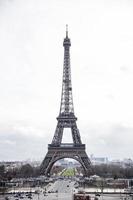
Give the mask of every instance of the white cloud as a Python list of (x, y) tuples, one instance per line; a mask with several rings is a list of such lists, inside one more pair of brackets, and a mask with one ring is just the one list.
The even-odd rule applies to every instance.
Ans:
[(120, 158), (121, 159), (127, 157), (133, 158), (132, 157), (132, 140), (133, 126), (130, 126), (127, 124), (122, 123), (122, 122), (118, 124), (111, 124), (107, 122), (106, 123), (107, 124), (90, 124), (89, 123), (88, 128), (85, 129), (83, 136), (83, 141), (86, 142), (87, 147), (87, 151), (91, 154), (94, 154), (98, 156), (103, 156), (111, 158), (116, 158), (116, 159)]
[(123, 66), (120, 67), (120, 70), (124, 72), (130, 71), (129, 70), (129, 68), (128, 67), (123, 65)]

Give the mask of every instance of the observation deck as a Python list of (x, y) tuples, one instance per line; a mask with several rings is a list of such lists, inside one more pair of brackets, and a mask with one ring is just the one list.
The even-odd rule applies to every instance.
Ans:
[(64, 148), (69, 149), (77, 149), (75, 148), (80, 149), (78, 148), (83, 149), (85, 149), (85, 144), (79, 144), (67, 143), (63, 143), (59, 145), (53, 144), (48, 144), (48, 148), (50, 149), (54, 148), (59, 149), (57, 148), (62, 149), (66, 149)]

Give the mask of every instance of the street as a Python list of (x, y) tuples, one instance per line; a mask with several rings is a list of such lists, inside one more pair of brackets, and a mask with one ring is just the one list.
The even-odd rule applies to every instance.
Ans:
[(69, 199), (71, 200), (72, 198), (73, 190), (75, 182), (74, 182), (70, 180), (59, 180), (49, 186), (47, 192), (45, 194), (48, 196), (45, 196), (45, 199), (58, 199), (69, 200)]
[[(20, 188), (17, 192), (16, 190), (16, 194), (12, 194), (8, 195), (0, 196), (0, 200), (6, 200), (4, 199), (11, 200), (33, 200), (73, 200), (73, 194), (78, 192), (78, 189), (81, 190), (80, 188), (77, 189), (75, 188), (77, 185), (76, 181), (73, 181), (69, 179), (59, 179), (53, 183), (49, 183), (48, 185), (44, 187), (40, 187), (36, 188), (38, 190), (34, 190), (37, 192), (32, 193), (22, 192), (22, 188)], [(133, 200), (133, 198), (125, 194), (121, 194), (120, 193), (116, 194), (105, 194), (98, 196), (98, 200)], [(90, 194), (91, 198), (91, 200), (94, 200), (95, 196), (95, 194)]]

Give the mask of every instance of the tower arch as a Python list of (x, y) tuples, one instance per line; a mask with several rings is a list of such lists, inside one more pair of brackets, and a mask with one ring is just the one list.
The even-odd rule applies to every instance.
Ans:
[(66, 156), (68, 157), (64, 156), (59, 156), (61, 157), (55, 158), (55, 160), (52, 160), (54, 161), (50, 163), (49, 167), (48, 167), (45, 175), (48, 176), (52, 175), (51, 174), (52, 168), (57, 161), (67, 158), (72, 159), (78, 162), (78, 164), (79, 162), (83, 170), (83, 176), (86, 176), (87, 174), (87, 172), (81, 160), (79, 160), (81, 159), (76, 156)]

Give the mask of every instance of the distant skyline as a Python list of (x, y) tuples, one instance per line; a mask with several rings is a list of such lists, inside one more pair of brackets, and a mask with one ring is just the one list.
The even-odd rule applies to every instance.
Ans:
[[(132, 154), (133, 150), (133, 61), (133, 1), (127, 0), (59, 0), (0, 0), (0, 161), (5, 160), (25, 160), (27, 159), (42, 160), (47, 152), (47, 144), (51, 143), (57, 123), (56, 118), (59, 113), (61, 95), (63, 64), (63, 39), (65, 35), (66, 24), (68, 24), (69, 34), (72, 45), (70, 50), (74, 107), (75, 113), (78, 119), (77, 123), (83, 144), (85, 142), (88, 155), (94, 154), (97, 157), (109, 157), (109, 159), (114, 159), (133, 158)], [(65, 131), (64, 141), (71, 142), (70, 133)]]

